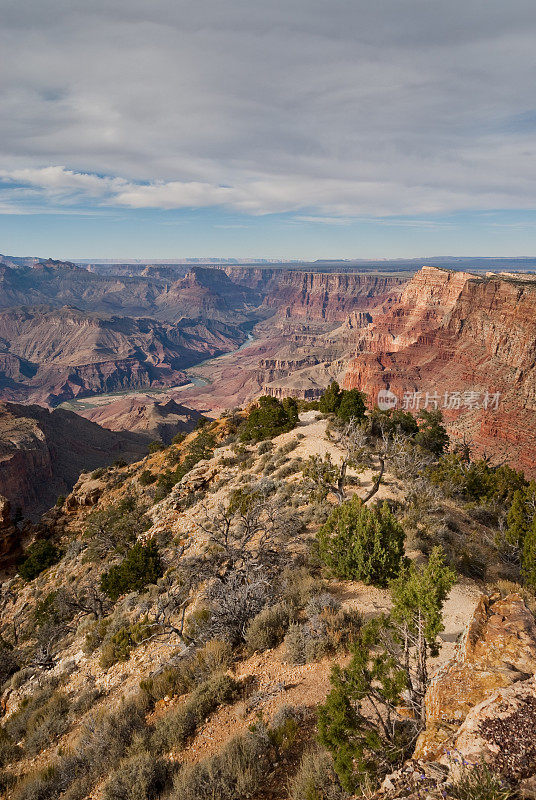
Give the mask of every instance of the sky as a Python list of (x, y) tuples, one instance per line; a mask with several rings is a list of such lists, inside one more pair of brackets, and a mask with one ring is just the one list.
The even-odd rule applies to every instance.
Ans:
[(420, 257), (426, 255), (536, 255), (536, 2), (529, 0), (150, 0), (0, 0), (0, 253), (61, 258), (113, 258), (168, 259), (177, 257), (354, 258)]

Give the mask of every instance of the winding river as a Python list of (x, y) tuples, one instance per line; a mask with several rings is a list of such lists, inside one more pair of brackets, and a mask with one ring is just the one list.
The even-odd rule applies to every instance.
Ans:
[[(145, 396), (154, 397), (164, 394), (175, 393), (189, 389), (194, 386), (201, 387), (210, 384), (210, 379), (195, 374), (195, 370), (200, 367), (204, 367), (216, 362), (230, 353), (224, 353), (205, 360), (184, 370), (190, 382), (177, 386), (169, 387), (129, 389), (93, 395), (78, 399), (74, 399), (63, 402), (57, 407), (73, 411), (83, 411), (101, 406), (123, 397)], [(246, 341), (235, 350), (230, 352), (237, 352), (246, 348), (254, 342), (256, 338), (248, 332)]]

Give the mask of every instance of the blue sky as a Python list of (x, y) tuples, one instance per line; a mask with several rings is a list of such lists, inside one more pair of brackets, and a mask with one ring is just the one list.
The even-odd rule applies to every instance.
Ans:
[(0, 217), (0, 240), (3, 252), (13, 255), (36, 255), (64, 259), (133, 258), (152, 260), (180, 257), (217, 257), (295, 259), (344, 258), (404, 258), (449, 255), (475, 256), (480, 255), (534, 255), (536, 248), (532, 245), (536, 221), (536, 212), (478, 213), (458, 214), (432, 220), (393, 218), (369, 220), (351, 220), (335, 223), (299, 221), (293, 214), (252, 216), (225, 213), (216, 209), (165, 211), (150, 209), (98, 213), (8, 215)]
[(536, 255), (536, 97), (534, 93), (536, 4), (522, 0), (376, 0), (225, 0), (119, 0), (115, 2), (71, 0), (0, 0), (4, 10), (0, 41), (0, 253), (68, 258), (161, 258), (186, 257), (349, 258), (416, 257), (430, 255)]

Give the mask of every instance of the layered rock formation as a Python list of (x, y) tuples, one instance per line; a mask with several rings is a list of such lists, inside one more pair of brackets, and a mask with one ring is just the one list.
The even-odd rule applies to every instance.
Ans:
[(491, 698), (497, 698), (503, 690), (531, 679), (536, 670), (536, 622), (519, 594), (512, 594), (504, 598), (483, 596), (463, 634), (453, 657), (433, 678), (426, 695), (426, 729), (420, 738), (415, 751), (415, 757), (444, 758), (447, 751), (457, 749), (464, 754), (468, 738), (467, 731), (475, 715), (475, 710)]
[(433, 677), (426, 695), (426, 726), (417, 743), (413, 758), (385, 779), (377, 798), (409, 798), (416, 800), (424, 795), (432, 800), (453, 796), (452, 784), (462, 780), (467, 784), (469, 773), (476, 769), (483, 787), (491, 774), (505, 788), (517, 787), (519, 797), (533, 798), (536, 790), (535, 766), (536, 762), (536, 741), (533, 734), (536, 721), (536, 626), (534, 618), (519, 595), (514, 593), (503, 598), (498, 594), (491, 597), (483, 596), (468, 624), (453, 656)]
[(25, 516), (35, 517), (52, 505), (60, 494), (67, 494), (83, 470), (91, 470), (111, 463), (118, 458), (133, 460), (140, 458), (146, 451), (148, 437), (127, 433), (112, 432), (71, 412), (59, 408), (51, 412), (39, 406), (26, 406), (3, 402), (0, 406), (0, 495), (7, 499), (13, 509), (20, 508)]
[(374, 307), (388, 298), (393, 291), (400, 290), (407, 280), (406, 276), (395, 277), (355, 273), (334, 273), (306, 272), (282, 269), (226, 267), (225, 272), (233, 281), (242, 286), (246, 286), (261, 294), (266, 307), (276, 309), (279, 314), (289, 318), (342, 322), (353, 312), (366, 310)]
[(102, 317), (70, 308), (53, 309), (41, 308), (10, 309), (0, 313), (0, 391), (4, 399), (40, 402), (54, 405), (74, 397), (128, 389), (141, 389), (152, 386), (172, 386), (186, 383), (185, 368), (204, 359), (235, 348), (245, 339), (245, 334), (239, 329), (214, 320), (184, 319), (175, 324), (159, 322), (152, 319), (134, 319), (127, 317)]
[(217, 319), (236, 323), (247, 319), (247, 314), (262, 303), (262, 295), (245, 284), (235, 282), (222, 270), (194, 267), (186, 276), (165, 285), (160, 292), (156, 299), (157, 315), (167, 319), (179, 319), (183, 317), (190, 317), (193, 313), (204, 318)]
[(350, 360), (344, 382), (345, 388), (358, 388), (366, 392), (371, 403), (376, 403), (379, 389), (390, 389), (404, 403), (413, 412), (426, 403), (426, 392), (429, 396), (429, 407), (441, 407), (453, 433), (459, 436), (466, 435), (477, 453), (487, 452), (521, 467), (529, 474), (534, 474), (536, 460), (536, 280), (493, 277), (480, 278), (466, 273), (454, 273), (425, 266), (409, 283), (397, 301), (385, 304), (373, 314), (373, 320), (357, 337), (354, 357)]

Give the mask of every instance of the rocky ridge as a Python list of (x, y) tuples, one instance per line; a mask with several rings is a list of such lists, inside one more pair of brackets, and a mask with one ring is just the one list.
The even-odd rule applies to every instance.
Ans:
[(201, 417), (200, 413), (184, 406), (171, 399), (164, 398), (160, 401), (148, 396), (141, 394), (119, 399), (102, 407), (97, 406), (84, 412), (79, 412), (82, 416), (99, 425), (110, 430), (140, 433), (160, 440), (165, 444), (170, 444), (172, 439), (177, 433), (190, 432)]
[[(258, 445), (239, 446), (228, 440), (237, 423), (232, 414), (208, 425), (217, 447), (181, 478), (162, 501), (155, 498), (155, 484), (141, 479), (148, 474), (158, 476), (177, 463), (197, 434), (166, 450), (148, 455), (139, 462), (81, 476), (65, 502), (42, 517), (48, 533), (66, 555), (30, 583), (16, 576), (2, 586), (2, 620), (8, 632), (13, 621), (33, 625), (44, 598), (75, 590), (79, 599), (95, 587), (110, 562), (88, 558), (88, 515), (106, 511), (134, 492), (147, 507), (151, 526), (140, 535), (140, 541), (158, 541), (168, 574), (189, 557), (198, 558), (206, 549), (211, 534), (205, 523), (237, 492), (265, 477), (277, 490), (276, 511), (294, 513), (306, 501), (300, 497), (300, 466), (306, 457), (329, 453), (337, 464), (344, 454), (327, 430), (327, 420), (312, 410), (301, 415), (299, 428), (275, 437), (268, 454)], [(536, 622), (519, 594), (482, 596), (477, 582), (465, 578), (454, 587), (444, 609), (445, 645), (427, 696), (427, 726), (414, 758), (386, 779), (378, 797), (433, 797), (448, 796), (459, 765), (445, 755), (445, 749), (477, 764), (487, 759), (497, 774), (518, 782), (527, 780), (523, 759), (532, 757), (532, 739), (526, 737), (535, 695), (532, 673), (536, 667)], [(140, 641), (109, 667), (104, 665), (99, 647), (88, 646), (101, 629), (114, 635), (135, 621), (141, 621), (171, 589), (180, 591), (182, 585), (163, 579), (140, 596), (133, 592), (121, 596), (105, 621), (79, 616), (66, 628), (63, 646), (52, 651), (52, 662), (45, 668), (31, 667), (7, 684), (0, 701), (4, 721), (9, 722), (48, 681), (73, 703), (90, 702), (56, 733), (48, 734), (47, 748), (24, 755), (9, 768), (15, 776), (47, 770), (80, 742), (79, 735), (112, 709), (122, 708), (123, 698), (139, 697), (141, 679), (146, 686), (172, 664), (175, 668), (189, 648), (173, 633)], [(329, 693), (331, 668), (348, 664), (349, 652), (342, 651), (302, 664), (289, 663), (284, 643), (250, 654), (238, 649), (226, 672), (238, 685), (238, 695), (217, 704), (204, 715), (182, 746), (173, 746), (163, 757), (185, 769), (221, 752), (235, 736), (247, 735), (260, 716), (270, 720), (292, 705), (299, 715), (297, 754), (315, 742), (315, 709)], [(389, 611), (389, 592), (354, 581), (335, 581), (326, 574), (317, 590), (328, 594), (347, 613), (360, 613), (366, 618)], [(282, 751), (270, 761), (258, 800), (288, 800), (287, 784), (299, 765), (293, 751)], [(297, 564), (292, 590), (298, 591), (311, 536), (319, 527), (314, 515), (282, 543), (287, 561)], [(164, 719), (183, 709), (191, 691), (168, 689), (145, 714), (146, 736)], [(408, 484), (387, 472), (380, 490), (380, 499), (403, 505)], [(188, 607), (194, 621), (203, 620), (203, 594), (194, 595)], [(358, 492), (366, 491), (373, 481), (374, 467), (360, 474)], [(102, 799), (104, 775), (92, 784), (85, 796)], [(459, 631), (461, 622), (468, 623), (452, 657), (449, 645)], [(269, 459), (277, 469), (266, 469)], [(497, 748), (505, 758), (497, 761)]]

